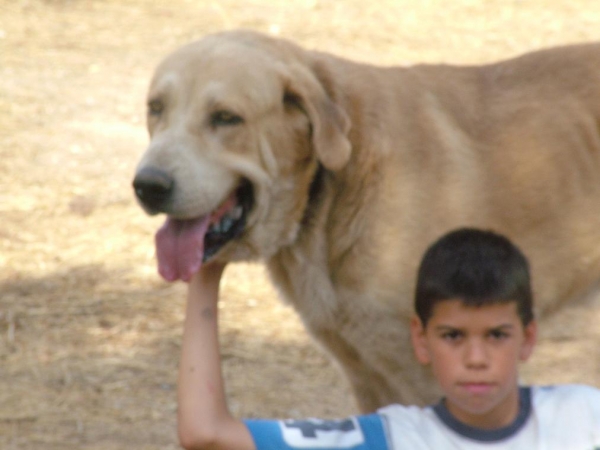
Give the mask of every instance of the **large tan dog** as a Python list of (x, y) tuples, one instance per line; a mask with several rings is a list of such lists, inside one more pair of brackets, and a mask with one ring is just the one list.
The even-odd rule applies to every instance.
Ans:
[(475, 67), (425, 65), (406, 68), (378, 68), (299, 48), (290, 42), (240, 30), (213, 35), (175, 51), (158, 67), (149, 91), (148, 127), (152, 140), (139, 165), (134, 182), (136, 194), (148, 213), (167, 213), (168, 220), (156, 236), (160, 271), (167, 280), (188, 279), (204, 260), (265, 260), (275, 284), (297, 311), (311, 334), (332, 354), (349, 377), (362, 410), (369, 411), (391, 402), (430, 402), (437, 393), (429, 375), (414, 362), (408, 336), (416, 267), (427, 245), (448, 230), (467, 225), (497, 230), (513, 239), (530, 256), (539, 311), (547, 310), (587, 292), (600, 275), (600, 45), (571, 46), (533, 53), (501, 63)]

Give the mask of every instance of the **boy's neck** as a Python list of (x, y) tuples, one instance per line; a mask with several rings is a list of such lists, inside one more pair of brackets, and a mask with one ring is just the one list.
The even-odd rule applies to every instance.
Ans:
[(450, 428), (459, 434), (476, 440), (485, 441), (490, 441), (508, 437), (513, 434), (525, 424), (529, 416), (531, 409), (530, 388), (525, 387), (517, 388), (516, 394), (517, 398), (516, 409), (510, 418), (508, 414), (500, 414), (494, 416), (495, 413), (480, 415), (475, 415), (474, 420), (466, 421), (460, 419), (448, 409), (447, 401), (444, 399), (434, 407), (434, 409), (439, 418)]
[(489, 411), (481, 414), (477, 413), (472, 413), (452, 404), (452, 403), (445, 399), (445, 405), (448, 410), (456, 419), (465, 424), (479, 429), (486, 430), (502, 428), (510, 425), (517, 417), (519, 410), (519, 389), (516, 385), (509, 394), (504, 398), (502, 402)]

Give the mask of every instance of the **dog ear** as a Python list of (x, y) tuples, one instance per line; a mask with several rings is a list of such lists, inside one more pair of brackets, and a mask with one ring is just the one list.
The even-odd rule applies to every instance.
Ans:
[(344, 110), (330, 99), (322, 85), (311, 71), (305, 67), (300, 65), (286, 66), (285, 100), (293, 102), (299, 106), (307, 115), (311, 124), (313, 145), (318, 158), (325, 168), (335, 171), (342, 169), (348, 162), (351, 152), (351, 146), (348, 136), (351, 124), (348, 116)]

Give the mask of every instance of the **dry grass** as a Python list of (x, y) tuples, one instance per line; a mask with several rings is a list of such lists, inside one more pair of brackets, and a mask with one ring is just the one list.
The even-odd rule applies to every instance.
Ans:
[[(247, 27), (280, 34), (310, 47), (380, 64), (427, 62), (479, 63), (509, 56), (539, 47), (600, 39), (600, 4), (592, 0), (521, 1), (515, 0), (406, 1), (260, 0), (247, 1), (67, 1), (4, 0), (0, 5), (0, 343), (0, 449), (177, 449), (175, 430), (175, 382), (183, 309), (183, 285), (165, 285), (155, 274), (152, 237), (160, 219), (146, 217), (134, 204), (130, 184), (135, 164), (147, 141), (143, 125), (145, 88), (155, 63), (167, 52), (182, 43), (222, 28)], [(292, 311), (278, 301), (260, 266), (239, 264), (227, 269), (222, 306), (225, 371), (234, 412), (246, 416), (337, 416), (355, 412), (347, 387), (327, 360), (310, 343)], [(553, 317), (546, 327), (537, 357), (524, 371), (525, 379), (539, 381), (587, 381), (600, 387), (599, 336), (600, 303), (592, 299)]]

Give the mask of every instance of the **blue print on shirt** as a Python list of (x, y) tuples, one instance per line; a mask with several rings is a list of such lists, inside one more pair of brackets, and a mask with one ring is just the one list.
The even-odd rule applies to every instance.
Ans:
[(356, 418), (352, 418), (341, 421), (312, 419), (298, 421), (300, 420), (291, 420), (280, 422), (283, 437), (285, 442), (293, 448), (313, 448), (317, 447), (344, 448), (352, 448), (364, 443), (364, 437)]
[(246, 420), (245, 422), (253, 437), (257, 450), (297, 450), (304, 449), (337, 450), (343, 449), (352, 450), (386, 450), (388, 446), (381, 418), (376, 414), (365, 416), (360, 416), (342, 420), (321, 420), (317, 419), (276, 421), (266, 420)]
[(336, 421), (331, 420), (327, 421), (318, 420), (287, 420), (283, 422), (283, 427), (290, 429), (298, 428), (304, 438), (317, 438), (317, 431), (336, 431), (348, 432), (356, 430), (357, 427), (351, 418), (346, 420)]

